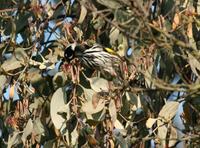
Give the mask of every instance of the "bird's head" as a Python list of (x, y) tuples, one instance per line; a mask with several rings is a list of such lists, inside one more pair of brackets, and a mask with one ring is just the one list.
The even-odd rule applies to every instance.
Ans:
[(75, 50), (76, 44), (74, 43), (69, 45), (68, 45), (65, 50), (64, 53), (64, 59), (68, 62), (69, 62), (73, 59), (74, 59), (75, 54)]
[(84, 50), (84, 49), (85, 48), (80, 45), (76, 43), (71, 43), (73, 44), (68, 45), (65, 50), (64, 53), (64, 59), (68, 62), (69, 62), (75, 58), (80, 58), (81, 57)]

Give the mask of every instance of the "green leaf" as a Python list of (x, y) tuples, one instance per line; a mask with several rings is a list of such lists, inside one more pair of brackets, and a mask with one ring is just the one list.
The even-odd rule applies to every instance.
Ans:
[(9, 72), (9, 71), (17, 69), (22, 67), (22, 62), (21, 62), (18, 60), (13, 56), (12, 58), (5, 61), (1, 66), (1, 67), (4, 71)]
[(93, 105), (92, 101), (88, 101), (84, 103), (83, 104), (81, 109), (83, 109), (81, 110), (87, 114), (91, 114), (89, 115), (97, 113), (103, 110), (105, 106), (105, 100), (101, 99), (97, 102), (99, 103), (95, 106)]
[(111, 100), (109, 104), (109, 113), (111, 117), (112, 122), (115, 122), (117, 119), (117, 112), (115, 104), (115, 101), (113, 100)]
[[(114, 17), (117, 22), (122, 23), (120, 24), (126, 23), (126, 25), (130, 25), (129, 26), (134, 23), (134, 26), (131, 27), (133, 27), (138, 24), (135, 20), (134, 22), (135, 18), (134, 20), (132, 13), (131, 15), (131, 12), (128, 11), (123, 9), (116, 9), (114, 13)], [(134, 28), (129, 28), (132, 29)], [(130, 21), (131, 20), (133, 21)]]
[(157, 118), (149, 118), (146, 122), (146, 127), (148, 128), (152, 128), (152, 127), (157, 120)]
[(83, 89), (85, 97), (85, 98), (87, 101), (91, 101), (93, 96), (95, 93), (95, 91), (91, 89), (88, 89), (82, 86), (82, 85), (78, 85)]
[(199, 77), (199, 75), (198, 71), (200, 71), (200, 66), (199, 68), (200, 63), (197, 59), (197, 58), (192, 55), (191, 53), (187, 52), (188, 56), (188, 62), (190, 66), (192, 71), (195, 75)]
[(89, 81), (92, 89), (97, 92), (103, 92), (101, 91), (108, 92), (109, 90), (109, 84), (107, 80), (102, 78), (96, 77), (92, 77), (94, 78), (88, 78)]
[(33, 133), (37, 136), (35, 137), (37, 142), (41, 142), (41, 140), (42, 136), (46, 136), (45, 129), (44, 125), (42, 123), (40, 118), (39, 117), (37, 118), (33, 121)]
[(76, 31), (77, 37), (80, 41), (81, 39), (82, 41), (83, 34), (82, 30), (76, 26), (74, 28), (75, 33)]
[[(160, 145), (163, 147), (166, 146), (166, 141), (165, 139), (172, 139), (170, 140), (169, 140), (168, 145), (170, 147), (172, 147), (177, 143), (178, 139), (177, 130), (176, 128), (172, 126), (168, 127), (167, 126), (163, 121), (159, 120), (157, 121), (158, 131), (158, 140), (160, 141)], [(170, 133), (170, 135), (169, 136), (166, 134)]]
[(2, 75), (0, 75), (0, 96), (2, 93), (2, 91), (5, 85), (6, 81), (7, 81), (6, 76)]
[(19, 13), (17, 19), (15, 20), (16, 26), (16, 33), (19, 33), (23, 31), (23, 28), (24, 30), (27, 25), (28, 27), (28, 19), (31, 17), (33, 17), (33, 12), (31, 11), (27, 11), (24, 13)]
[(97, 2), (109, 8), (113, 9), (117, 9), (123, 6), (116, 0), (97, 0)]
[(54, 11), (50, 3), (47, 3), (46, 5), (47, 13), (49, 18), (53, 16), (54, 12)]
[(24, 61), (27, 59), (28, 59), (28, 54), (27, 56), (26, 50), (30, 50), (32, 47), (33, 46), (26, 48), (16, 48), (14, 53), (16, 58), (16, 59)]
[(30, 112), (32, 112), (32, 111), (37, 109), (41, 107), (44, 102), (44, 99), (41, 97), (37, 97), (39, 98), (35, 98), (33, 103), (30, 104), (29, 107)]
[(125, 136), (127, 133), (127, 131), (124, 127), (122, 123), (118, 120), (117, 119), (114, 123), (114, 127), (123, 135)]
[(55, 76), (53, 78), (53, 83), (55, 87), (55, 88), (62, 87), (63, 87), (67, 79), (67, 78), (64, 73), (65, 72), (57, 72)]
[(7, 148), (11, 148), (14, 147), (21, 142), (21, 136), (20, 132), (15, 131), (12, 135), (10, 133), (8, 141)]
[(72, 116), (66, 123), (67, 127), (60, 132), (66, 137), (66, 139), (68, 144), (72, 146), (75, 146), (73, 145), (77, 144), (78, 137), (79, 135), (77, 130), (78, 122), (77, 118), (74, 116)]
[(171, 121), (172, 117), (173, 119), (176, 114), (178, 109), (179, 103), (180, 102), (170, 101), (168, 102), (164, 105), (159, 113), (159, 118), (160, 116), (162, 120), (164, 117), (165, 123), (167, 121)]
[(80, 16), (78, 22), (80, 24), (83, 22), (87, 14), (87, 10), (84, 5), (81, 5), (81, 9)]
[(141, 102), (140, 97), (136, 95), (131, 92), (126, 92), (126, 97), (130, 104), (131, 102), (132, 106), (131, 108), (134, 112), (135, 111), (140, 108), (141, 108)]
[(110, 44), (113, 45), (115, 45), (118, 39), (119, 33), (120, 33), (119, 29), (115, 28), (117, 27), (112, 27), (112, 29), (110, 31), (110, 35), (109, 36), (110, 40)]
[(175, 1), (173, 0), (166, 0), (161, 3), (162, 4), (161, 7), (161, 12), (164, 17), (166, 14), (167, 14), (175, 12), (173, 11), (172, 11), (174, 7), (175, 3)]
[(128, 144), (125, 138), (122, 137), (127, 135), (127, 131), (125, 130), (123, 125), (122, 124), (119, 120), (116, 120), (114, 123), (115, 130), (114, 128), (113, 133), (113, 134), (116, 140), (117, 144), (119, 144), (121, 148), (127, 148), (128, 146)]
[(22, 137), (21, 138), (24, 144), (25, 144), (27, 137), (28, 136), (32, 133), (33, 129), (33, 123), (31, 119), (29, 119), (26, 126), (23, 131)]
[(101, 17), (96, 17), (96, 18), (92, 20), (93, 27), (97, 30), (102, 28), (105, 24), (105, 20)]
[[(75, 129), (71, 132), (71, 145), (73, 145), (74, 146), (75, 144), (77, 144), (78, 136), (79, 136), (79, 134), (77, 130), (77, 126), (76, 127)], [(77, 125), (77, 124), (76, 124)]]
[(65, 121), (65, 119), (57, 113), (61, 111), (61, 107), (65, 106), (65, 102), (64, 93), (62, 88), (58, 88), (53, 95), (51, 100), (50, 109), (50, 113), (52, 121), (55, 127), (58, 129), (64, 128), (63, 125)]
[(56, 140), (54, 139), (52, 140), (46, 141), (44, 145), (44, 148), (56, 148)]

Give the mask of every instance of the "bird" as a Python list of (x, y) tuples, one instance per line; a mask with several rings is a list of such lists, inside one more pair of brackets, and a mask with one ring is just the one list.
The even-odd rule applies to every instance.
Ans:
[(64, 52), (64, 57), (66, 62), (67, 61), (69, 64), (73, 59), (77, 58), (83, 67), (86, 67), (91, 68), (97, 70), (99, 70), (103, 72), (107, 72), (111, 74), (112, 75), (116, 75), (115, 67), (119, 67), (121, 60), (119, 56), (116, 52), (109, 48), (106, 48), (98, 44), (94, 44), (93, 46), (90, 46), (86, 44), (70, 43), (66, 48)]

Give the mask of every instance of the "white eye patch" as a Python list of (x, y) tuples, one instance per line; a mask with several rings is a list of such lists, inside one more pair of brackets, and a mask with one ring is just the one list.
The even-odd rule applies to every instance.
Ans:
[(69, 60), (73, 59), (73, 55), (69, 56), (68, 55), (68, 59), (71, 59)]

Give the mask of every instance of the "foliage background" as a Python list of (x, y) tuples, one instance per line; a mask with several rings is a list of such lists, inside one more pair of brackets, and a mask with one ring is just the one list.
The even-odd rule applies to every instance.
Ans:
[[(1, 98), (0, 105), (0, 138), (1, 147), (75, 147), (154, 147), (195, 147), (199, 145), (199, 123), (200, 109), (199, 94), (200, 86), (199, 82), (200, 60), (199, 48), (200, 40), (199, 25), (200, 4), (199, 0), (190, 1), (186, 0), (109, 0), (77, 0), (73, 2), (66, 0), (0, 0), (0, 94)], [(117, 77), (112, 77), (84, 67), (79, 71), (76, 65), (63, 64), (63, 54), (67, 45), (74, 42), (92, 44), (96, 42), (104, 46), (113, 48), (124, 60), (119, 66)]]

